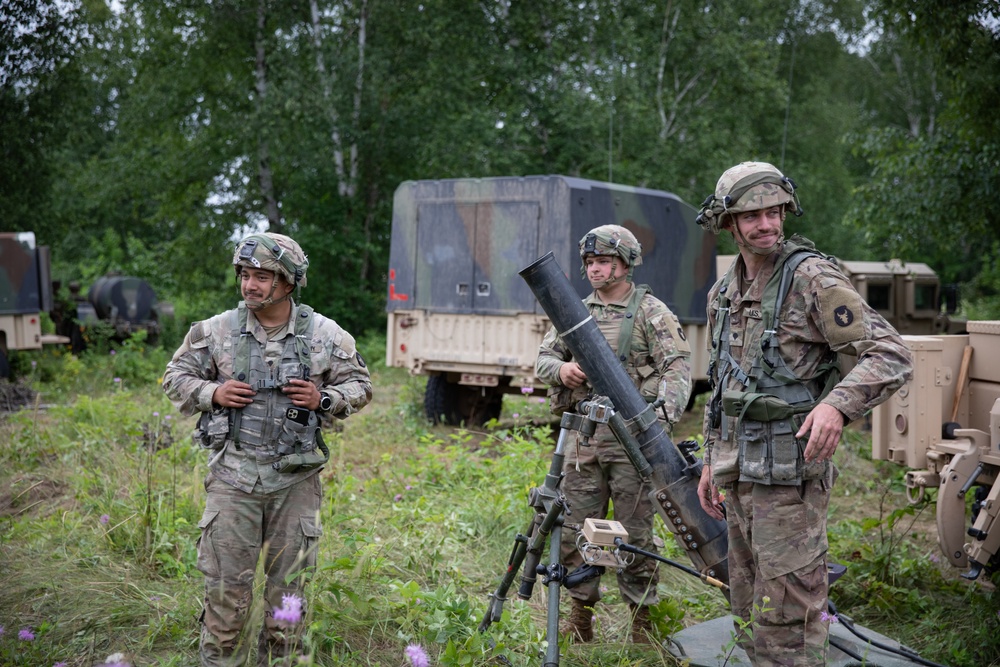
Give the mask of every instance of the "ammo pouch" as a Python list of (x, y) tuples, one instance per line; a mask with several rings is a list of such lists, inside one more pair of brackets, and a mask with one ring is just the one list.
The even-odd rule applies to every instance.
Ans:
[(731, 390), (727, 390), (722, 393), (722, 408), (725, 415), (731, 417), (739, 419), (749, 419), (764, 422), (787, 419), (797, 412), (795, 408), (782, 399), (772, 395), (763, 393), (753, 393)]
[(805, 418), (807, 406), (797, 409), (780, 398), (765, 394), (728, 391), (723, 393), (722, 401), (724, 414), (737, 419), (736, 439), (739, 449), (738, 463), (741, 481), (778, 485), (798, 485), (807, 480), (826, 478), (830, 464), (829, 460), (805, 462), (804, 454), (807, 438), (794, 438)]
[(193, 442), (200, 447), (211, 450), (221, 450), (230, 433), (230, 417), (228, 408), (208, 412), (203, 412), (199, 417), (196, 429), (192, 435)]
[(282, 456), (271, 465), (278, 473), (291, 473), (302, 472), (315, 469), (325, 464), (329, 459), (329, 452), (322, 440), (321, 436), (317, 433), (317, 441), (320, 446), (309, 451), (298, 452)]
[(287, 409), (282, 421), (277, 443), (277, 452), (280, 458), (271, 465), (276, 471), (287, 473), (300, 472), (313, 469), (325, 464), (329, 457), (329, 451), (322, 442), (319, 427), (319, 421), (315, 412), (307, 409), (293, 407)]

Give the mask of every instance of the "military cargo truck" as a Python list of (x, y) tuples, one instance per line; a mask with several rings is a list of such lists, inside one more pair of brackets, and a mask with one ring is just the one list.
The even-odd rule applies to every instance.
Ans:
[(577, 242), (591, 229), (602, 224), (620, 224), (634, 233), (643, 246), (643, 263), (635, 272), (635, 282), (648, 284), (678, 317), (692, 347), (695, 382), (707, 389), (707, 357), (706, 296), (715, 279), (715, 236), (703, 233), (694, 222), (696, 210), (672, 193), (558, 175), (414, 181), (403, 182), (395, 191), (387, 291), (387, 365), (407, 368), (411, 373), (428, 376), (424, 407), (429, 419), (480, 424), (499, 415), (503, 393), (545, 391), (533, 371), (539, 346), (550, 322), (517, 272), (550, 250), (582, 299), (592, 290), (581, 274)]
[(13, 350), (40, 349), (44, 344), (70, 342), (62, 337), (42, 333), (41, 314), (52, 311), (53, 298), (48, 247), (36, 245), (35, 235), (31, 232), (0, 233), (0, 318), (0, 378), (10, 377), (9, 352)]
[[(63, 303), (56, 297), (60, 285), (51, 280), (49, 247), (37, 244), (34, 232), (0, 233), (0, 377), (10, 377), (9, 352), (13, 350), (41, 349), (44, 344), (69, 344), (76, 353), (85, 348), (86, 330), (98, 323), (110, 327), (109, 335), (114, 339), (123, 340), (137, 330), (146, 330), (152, 342), (160, 334), (162, 321), (173, 316), (173, 305), (158, 301), (151, 286), (139, 278), (110, 274), (95, 281), (84, 298), (76, 282), (69, 284), (70, 303)], [(42, 313), (48, 314), (55, 325), (56, 334), (43, 334), (41, 328)]]
[[(884, 262), (843, 260), (835, 258), (840, 268), (849, 279), (862, 297), (902, 334), (913, 335), (955, 334), (965, 332), (965, 320), (954, 316), (957, 306), (957, 296), (954, 290), (944, 290), (936, 273), (925, 263), (905, 262), (895, 259)], [(717, 260), (717, 271), (720, 276), (727, 271), (737, 255), (718, 255)]]

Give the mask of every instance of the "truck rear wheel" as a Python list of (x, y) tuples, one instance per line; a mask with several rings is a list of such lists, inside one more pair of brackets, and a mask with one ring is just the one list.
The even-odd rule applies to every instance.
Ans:
[(435, 424), (458, 424), (456, 405), (457, 400), (456, 391), (457, 385), (449, 383), (445, 375), (433, 375), (428, 377), (425, 391), (424, 402), (425, 414), (428, 420)]
[(7, 350), (0, 346), (0, 378), (6, 379), (10, 379), (10, 368), (7, 355)]

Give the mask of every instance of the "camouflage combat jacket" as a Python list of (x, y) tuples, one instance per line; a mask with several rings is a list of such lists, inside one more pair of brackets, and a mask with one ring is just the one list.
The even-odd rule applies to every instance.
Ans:
[[(690, 347), (679, 321), (662, 301), (647, 293), (640, 301), (631, 335), (631, 347), (628, 360), (622, 364), (644, 398), (651, 401), (661, 394), (665, 399), (664, 408), (669, 425), (677, 422), (686, 408), (691, 389)], [(536, 376), (551, 387), (549, 394), (553, 404), (562, 403), (568, 407), (587, 396), (592, 390), (588, 384), (571, 392), (560, 383), (559, 369), (573, 357), (553, 327), (545, 336), (540, 347), (535, 370)], [(619, 332), (636, 288), (634, 284), (621, 300), (605, 304), (594, 291), (583, 302), (617, 356)], [(556, 394), (566, 394), (560, 399)]]
[[(776, 338), (781, 358), (796, 378), (814, 378), (841, 353), (857, 357), (857, 365), (820, 401), (838, 409), (850, 423), (886, 399), (912, 375), (912, 360), (908, 348), (893, 327), (875, 310), (866, 303), (836, 265), (827, 259), (812, 255), (795, 267), (790, 288), (781, 306)], [(773, 253), (749, 286), (741, 278), (746, 267), (742, 256), (737, 256), (734, 267), (713, 286), (708, 297), (708, 331), (717, 331), (721, 293), (730, 299), (729, 351), (744, 373), (750, 373), (754, 358), (758, 357), (765, 326), (762, 317), (762, 295), (781, 258), (791, 250), (787, 242), (778, 252)], [(740, 477), (739, 448), (735, 437), (734, 418), (721, 415), (721, 424), (713, 426), (709, 406), (705, 413), (706, 454), (705, 463), (711, 465), (714, 481), (718, 484), (733, 483)], [(713, 341), (709, 349), (711, 368), (718, 366), (720, 343)], [(724, 390), (741, 391), (742, 387), (732, 374)]]
[[(211, 423), (218, 422), (220, 447), (209, 449), (210, 469), (217, 478), (248, 493), (258, 482), (265, 493), (285, 488), (318, 472), (318, 468), (304, 472), (282, 473), (271, 468), (278, 457), (272, 441), (257, 446), (237, 446), (227, 428), (234, 410), (213, 405), (212, 398), (217, 387), (234, 376), (234, 359), (238, 341), (234, 340), (233, 325), (237, 318), (237, 308), (202, 322), (195, 322), (167, 367), (163, 380), (163, 390), (182, 414), (211, 413)], [(356, 347), (354, 338), (333, 320), (314, 312), (312, 319), (312, 335), (309, 344), (309, 378), (321, 392), (331, 397), (333, 406), (329, 413), (320, 413), (320, 420), (328, 425), (333, 417), (344, 418), (366, 405), (372, 397), (370, 374)], [(281, 338), (268, 340), (264, 330), (251, 311), (247, 312), (247, 330), (249, 341), (270, 368), (277, 388), (259, 390), (255, 400), (262, 399), (275, 426), (270, 432), (278, 430), (285, 410), (292, 403), (279, 389), (285, 382), (283, 360), (294, 345), (297, 324), (302, 328), (301, 307), (293, 303), (287, 330)]]

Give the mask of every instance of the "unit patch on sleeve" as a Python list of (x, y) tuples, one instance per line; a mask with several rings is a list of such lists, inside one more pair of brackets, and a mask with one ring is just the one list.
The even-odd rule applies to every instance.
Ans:
[(831, 288), (821, 290), (818, 294), (822, 327), (830, 344), (834, 346), (859, 340), (864, 337), (863, 305), (860, 295), (852, 289), (843, 285), (837, 285)]

